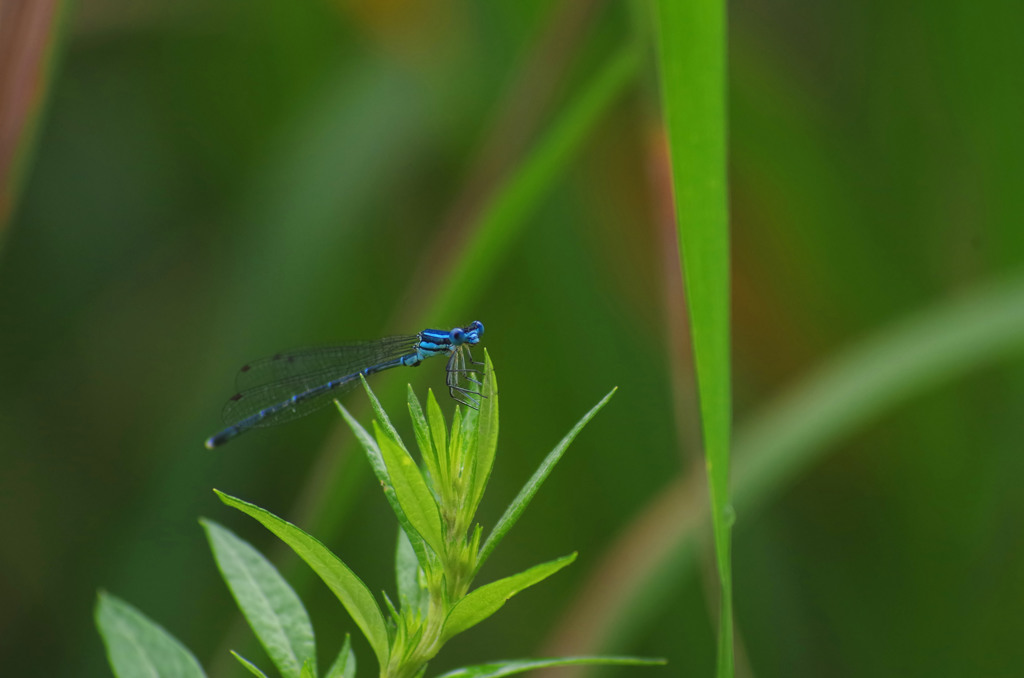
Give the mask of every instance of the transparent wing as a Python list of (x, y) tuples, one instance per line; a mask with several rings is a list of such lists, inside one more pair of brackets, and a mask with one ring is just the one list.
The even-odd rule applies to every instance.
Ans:
[[(287, 380), (315, 375), (321, 376), (327, 374), (321, 383), (360, 371), (365, 368), (384, 363), (414, 352), (419, 339), (418, 334), (383, 338), (379, 340), (345, 345), (302, 348), (280, 353), (248, 363), (241, 368), (236, 377), (236, 387), (240, 394)], [(315, 385), (302, 382), (311, 388)]]
[(265, 427), (279, 424), (302, 417), (328, 404), (334, 399), (347, 392), (360, 383), (358, 376), (360, 370), (347, 374), (339, 374), (335, 368), (330, 368), (285, 379), (239, 392), (225, 404), (222, 413), (225, 424), (237, 424), (265, 410), (275, 409), (259, 421), (249, 422), (246, 427)]

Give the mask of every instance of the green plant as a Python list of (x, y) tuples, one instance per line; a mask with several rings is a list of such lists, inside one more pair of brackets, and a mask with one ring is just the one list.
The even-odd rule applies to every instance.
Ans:
[[(338, 408), (362, 445), (399, 523), (396, 563), (398, 606), (385, 594), (386, 615), (367, 586), (321, 542), (294, 525), (254, 505), (217, 491), (222, 501), (259, 521), (297, 553), (334, 593), (365, 636), (376, 657), (382, 678), (410, 678), (424, 675), (427, 664), (448, 640), (494, 614), (511, 596), (557, 572), (575, 559), (574, 553), (470, 590), (479, 569), (512, 527), (577, 434), (610, 399), (614, 390), (591, 409), (549, 454), (481, 545), (482, 527), (472, 522), (487, 484), (497, 448), (498, 422), (498, 391), (490, 357), (485, 358), (480, 410), (456, 408), (450, 432), (432, 392), (428, 394), (426, 413), (410, 387), (408, 405), (423, 463), (422, 468), (415, 462), (371, 390), (366, 386), (376, 417), (372, 436), (340, 404)], [(276, 570), (257, 550), (214, 521), (201, 521), (222, 574), (253, 631), (282, 676), (300, 678), (319, 676), (312, 624), (299, 598)], [(116, 675), (203, 676), (202, 668), (192, 654), (171, 635), (124, 602), (102, 591), (96, 609), (97, 623)], [(628, 657), (569, 657), (549, 659), (502, 661), (448, 672), (446, 678), (500, 676), (551, 666), (590, 664), (657, 664), (661, 661)], [(348, 638), (325, 675), (329, 678), (349, 678), (355, 675), (356, 661)], [(235, 653), (236, 658), (255, 676), (266, 675), (254, 663)]]

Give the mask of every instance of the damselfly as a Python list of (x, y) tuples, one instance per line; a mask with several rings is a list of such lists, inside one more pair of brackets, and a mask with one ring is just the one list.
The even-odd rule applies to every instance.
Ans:
[(416, 335), (388, 337), (376, 341), (339, 346), (302, 349), (278, 354), (252, 362), (242, 367), (236, 378), (237, 393), (225, 404), (222, 415), (229, 427), (205, 440), (206, 447), (212, 449), (229, 441), (253, 428), (280, 424), (306, 415), (325, 405), (360, 382), (359, 377), (401, 366), (417, 366), (425, 359), (439, 355), (448, 355), (446, 383), (453, 399), (470, 407), (478, 408), (480, 393), (469, 388), (465, 382), (479, 383), (470, 374), (478, 371), (469, 348), (479, 343), (485, 329), (481, 322), (475, 321), (466, 327), (449, 330), (426, 329)]

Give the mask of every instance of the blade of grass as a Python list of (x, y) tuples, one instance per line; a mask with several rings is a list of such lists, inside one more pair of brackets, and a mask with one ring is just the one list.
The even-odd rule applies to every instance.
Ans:
[(681, 260), (691, 322), (716, 555), (721, 591), (717, 675), (722, 678), (733, 676), (732, 603), (730, 554), (733, 514), (728, 500), (731, 409), (729, 315), (728, 204), (726, 162), (726, 96), (725, 9), (722, 0), (694, 0), (690, 2), (658, 2), (659, 61), (662, 85), (662, 108), (667, 128)]

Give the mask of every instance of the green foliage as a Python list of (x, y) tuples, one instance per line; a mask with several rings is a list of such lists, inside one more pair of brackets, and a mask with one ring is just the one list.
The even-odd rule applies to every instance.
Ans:
[(726, 166), (726, 12), (723, 0), (697, 0), (690, 2), (661, 1), (657, 3), (662, 98), (672, 170), (672, 189), (676, 210), (680, 261), (684, 275), (694, 353), (720, 590), (718, 677), (733, 677), (731, 530), (735, 518), (729, 500), (730, 439), (732, 412), (731, 394), (728, 181)]
[(299, 678), (307, 661), (316, 676), (316, 650), (312, 624), (299, 598), (271, 564), (257, 550), (225, 528), (210, 520), (202, 520), (214, 556), (222, 575), (245, 618), (282, 676), (286, 678)]
[[(255, 519), (282, 540), (326, 583), (366, 637), (380, 665), (381, 677), (410, 678), (423, 675), (428, 661), (454, 636), (486, 620), (516, 594), (546, 579), (575, 560), (575, 553), (471, 589), (481, 558), (481, 527), (473, 522), (496, 456), (498, 426), (498, 388), (490, 356), (485, 352), (483, 376), (478, 389), (480, 410), (456, 408), (450, 433), (432, 393), (428, 394), (429, 423), (410, 388), (408, 402), (423, 460), (423, 470), (413, 459), (373, 392), (364, 384), (376, 416), (373, 437), (339, 404), (339, 410), (363, 446), (400, 525), (395, 558), (398, 607), (385, 596), (387, 619), (365, 583), (319, 541), (296, 526), (252, 504), (217, 491), (220, 500)], [(221, 572), (251, 628), (283, 678), (317, 678), (313, 627), (297, 595), (263, 556), (233, 533), (211, 521), (201, 520)], [(132, 649), (131, 634), (152, 639), (146, 645), (165, 648), (148, 660), (160, 670), (160, 659), (174, 649), (178, 658), (192, 658), (172, 637), (134, 611), (118, 627), (106, 621), (111, 613), (98, 609), (97, 616), (113, 662)], [(521, 514), (579, 431), (610, 400), (611, 392), (558, 444), (507, 510), (489, 542), (489, 553)], [(657, 661), (626, 658), (573, 657), (564, 659), (520, 660), (468, 668), (455, 675), (498, 676), (549, 666), (604, 663), (646, 665)], [(348, 639), (326, 677), (351, 678), (355, 673), (355, 659)], [(266, 675), (255, 664), (233, 651), (235, 658), (254, 676)]]
[(442, 638), (446, 641), (452, 637), (480, 623), (501, 608), (507, 600), (524, 589), (541, 581), (574, 561), (576, 557), (575, 553), (550, 562), (537, 565), (525, 571), (482, 586), (457, 601), (445, 618)]
[(356, 675), (357, 661), (351, 647), (351, 637), (347, 634), (344, 643), (335, 660), (326, 673), (325, 678), (352, 678)]
[(515, 524), (539, 489), (550, 474), (569, 446), (583, 428), (609, 401), (616, 391), (613, 389), (581, 419), (546, 457), (533, 475), (510, 504), (488, 537), (481, 549), (477, 567), (481, 567), (491, 553)]
[(267, 678), (266, 674), (255, 664), (238, 653), (231, 649), (231, 653), (242, 666), (253, 675), (259, 678)]
[(437, 678), (496, 678), (539, 669), (566, 666), (607, 665), (653, 666), (663, 664), (662, 660), (646, 660), (629, 657), (608, 657), (570, 657), (547, 659), (502, 661), (457, 669), (443, 674)]
[(297, 527), (259, 507), (215, 490), (221, 501), (245, 513), (262, 524), (284, 542), (312, 568), (339, 600), (368, 640), (382, 666), (388, 659), (387, 634), (384, 616), (367, 586), (337, 557), (320, 542)]
[(165, 630), (126, 602), (108, 593), (101, 591), (98, 596), (95, 611), (95, 622), (106, 647), (109, 662), (117, 678), (134, 678), (138, 676), (156, 676), (162, 678), (200, 678), (205, 675), (196, 658), (180, 643)]
[[(302, 423), (260, 433), (214, 457), (201, 449), (239, 359), (297, 345), (367, 338), (481, 317), (501, 355), (505, 423), (502, 448), (478, 519), (489, 529), (538, 460), (613, 383), (622, 388), (615, 407), (596, 420), (585, 454), (567, 456), (543, 495), (544, 516), (524, 515), (539, 562), (561, 554), (564, 524), (579, 526), (564, 551), (579, 550), (580, 563), (471, 632), (478, 647), (543, 647), (538, 654), (669, 654), (675, 675), (712, 676), (718, 587), (705, 534), (704, 459), (671, 219), (666, 137), (655, 71), (661, 61), (648, 3), (444, 3), (439, 12), (380, 11), (379, 3), (189, 3), (187, 12), (118, 11), (118, 3), (61, 3), (65, 31), (3, 19), (15, 38), (0, 49), (21, 74), (1, 97), (6, 112), (27, 102), (30, 120), (7, 116), (16, 157), (0, 267), (0, 495), (10, 531), (0, 548), (5, 588), (3, 666), (12, 676), (97, 674), (104, 652), (87, 623), (97, 582), (140, 605), (146, 575), (145, 608), (196, 652), (242, 674), (223, 647), (222, 596), (181, 594), (220, 585), (194, 517), (220, 515), (211, 484), (271, 507), (329, 544), (397, 531), (389, 511), (362, 512), (369, 469), (343, 424), (325, 412)], [(1024, 472), (1017, 416), (1022, 398), (1020, 275), (1024, 258), (1020, 68), (1024, 3), (939, 1), (918, 12), (901, 3), (758, 3), (731, 6), (728, 31), (728, 163), (732, 212), (732, 359), (736, 398), (731, 493), (737, 512), (733, 567), (745, 662), (762, 678), (811, 675), (1016, 675), (1024, 662), (1017, 589), (1024, 560), (1014, 529), (1024, 522), (1018, 479)], [(394, 396), (411, 380), (429, 420), (426, 384), (440, 385), (439, 370), (423, 368), (370, 380), (411, 449), (414, 439)], [(384, 548), (357, 557), (377, 599), (393, 555)], [(289, 558), (281, 570), (305, 601), (320, 584), (300, 559)], [(318, 629), (322, 672), (345, 629)], [(994, 305), (983, 291), (1001, 279), (1018, 288)], [(703, 121), (688, 118), (672, 129), (705, 141)], [(344, 402), (373, 436), (360, 393)], [(253, 636), (240, 652), (274, 672)], [(42, 74), (21, 67), (42, 51), (53, 55)], [(949, 644), (949, 609), (970, 620)], [(419, 537), (402, 581), (417, 585)], [(702, 49), (694, 22), (676, 47)], [(666, 12), (700, 11), (688, 2), (663, 4)], [(356, 641), (364, 674), (375, 663)], [(684, 539), (684, 562), (665, 554)], [(648, 577), (652, 560), (671, 573)], [(438, 661), (470, 639), (458, 636)], [(52, 2), (20, 3), (46, 13)]]

